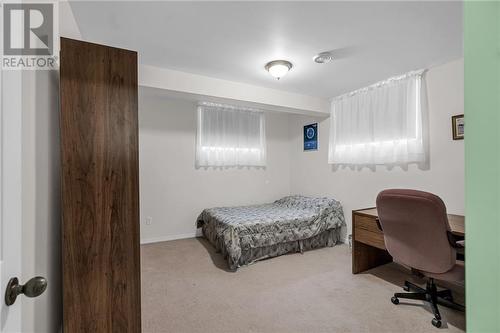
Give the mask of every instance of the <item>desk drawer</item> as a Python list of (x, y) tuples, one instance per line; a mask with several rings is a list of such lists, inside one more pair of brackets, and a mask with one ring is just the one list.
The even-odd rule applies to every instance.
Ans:
[(363, 229), (377, 233), (382, 233), (379, 229), (375, 219), (374, 217), (370, 217), (358, 215), (354, 215), (355, 221), (355, 228), (359, 228)]
[(356, 227), (355, 230), (355, 241), (356, 241), (385, 250), (385, 244), (383, 235), (380, 231), (376, 232), (373, 232), (366, 229)]

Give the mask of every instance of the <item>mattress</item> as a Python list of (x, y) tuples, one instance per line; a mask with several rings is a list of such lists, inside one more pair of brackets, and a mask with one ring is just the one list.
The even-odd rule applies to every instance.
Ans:
[(197, 219), (197, 225), (202, 228), (204, 235), (215, 247), (217, 251), (222, 253), (226, 257), (230, 269), (235, 270), (239, 267), (258, 260), (299, 250), (300, 251), (323, 246), (332, 246), (340, 242), (341, 228), (346, 226), (341, 204), (337, 201), (329, 198), (315, 198), (296, 195), (285, 197), (272, 203), (259, 205), (232, 207), (220, 207), (205, 209)]

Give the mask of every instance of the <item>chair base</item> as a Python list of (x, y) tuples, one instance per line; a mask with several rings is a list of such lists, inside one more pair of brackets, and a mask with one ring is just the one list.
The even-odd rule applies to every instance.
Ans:
[[(434, 315), (434, 319), (432, 319), (432, 324), (437, 328), (441, 327), (441, 316), (438, 308), (438, 304), (444, 306), (460, 311), (465, 311), (465, 307), (457, 303), (453, 302), (453, 297), (451, 291), (447, 289), (439, 291), (437, 289), (434, 279), (430, 278), (426, 285), (426, 290), (412, 283), (405, 281), (405, 284), (403, 288), (408, 293), (395, 293), (391, 300), (393, 304), (399, 304), (399, 298), (427, 301), (431, 306)], [(408, 292), (412, 290), (416, 292)]]

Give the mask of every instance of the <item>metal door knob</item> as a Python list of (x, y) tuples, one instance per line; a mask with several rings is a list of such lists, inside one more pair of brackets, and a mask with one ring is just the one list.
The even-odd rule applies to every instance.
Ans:
[(47, 286), (47, 280), (43, 277), (38, 276), (29, 280), (26, 284), (20, 285), (17, 277), (11, 278), (8, 283), (5, 295), (5, 303), (9, 306), (13, 304), (16, 300), (18, 295), (23, 294), (29, 297), (36, 297), (42, 294), (46, 290)]

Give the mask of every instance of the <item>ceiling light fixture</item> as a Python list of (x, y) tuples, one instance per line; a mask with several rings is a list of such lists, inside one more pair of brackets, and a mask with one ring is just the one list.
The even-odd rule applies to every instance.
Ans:
[(333, 56), (331, 52), (322, 52), (318, 54), (312, 59), (317, 63), (327, 63), (332, 61), (333, 60)]
[(270, 62), (265, 65), (265, 69), (274, 77), (278, 80), (282, 77), (288, 73), (288, 72), (293, 66), (291, 62), (284, 60), (276, 60)]

